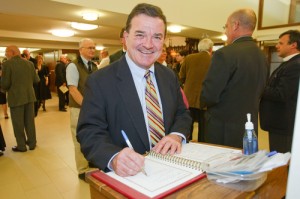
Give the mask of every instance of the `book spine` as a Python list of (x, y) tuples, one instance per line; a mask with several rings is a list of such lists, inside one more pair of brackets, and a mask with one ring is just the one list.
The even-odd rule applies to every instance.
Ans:
[(164, 155), (157, 153), (153, 152), (155, 151), (150, 151), (147, 155), (151, 157), (165, 161), (171, 163), (182, 166), (197, 170), (202, 171), (205, 165), (206, 167), (208, 166), (204, 163), (180, 157), (171, 155), (169, 154)]

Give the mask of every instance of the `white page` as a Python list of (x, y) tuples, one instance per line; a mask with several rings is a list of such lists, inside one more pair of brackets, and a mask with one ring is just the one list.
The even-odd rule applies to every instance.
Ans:
[[(106, 174), (114, 178), (132, 188), (140, 192), (149, 197), (154, 197), (179, 185), (203, 173), (200, 171), (181, 166), (154, 158), (155, 157), (146, 156), (145, 161), (145, 170), (148, 176), (146, 176), (141, 172), (134, 176), (126, 177), (121, 177), (112, 172)], [(241, 151), (237, 150), (207, 145), (194, 143), (190, 143), (183, 145), (182, 154), (176, 154), (175, 156), (197, 161), (202, 162), (212, 157), (217, 155), (221, 155), (227, 153), (241, 153)]]
[(114, 178), (132, 188), (150, 197), (154, 197), (179, 185), (201, 174), (203, 172), (183, 167), (166, 162), (161, 161), (147, 156), (145, 159), (145, 169), (147, 176), (141, 172), (134, 176), (126, 177), (121, 177), (112, 172), (106, 174)]

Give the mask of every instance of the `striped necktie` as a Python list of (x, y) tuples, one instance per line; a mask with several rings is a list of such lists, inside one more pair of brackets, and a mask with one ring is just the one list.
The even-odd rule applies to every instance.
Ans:
[(165, 134), (165, 131), (163, 121), (162, 112), (158, 101), (157, 94), (150, 75), (151, 71), (147, 70), (145, 76), (147, 84), (146, 83), (145, 96), (146, 106), (148, 123), (150, 134), (152, 147), (154, 147)]

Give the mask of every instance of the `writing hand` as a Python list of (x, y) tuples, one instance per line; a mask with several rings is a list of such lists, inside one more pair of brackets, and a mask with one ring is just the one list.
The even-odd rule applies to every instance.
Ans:
[(123, 177), (136, 175), (137, 173), (141, 172), (141, 170), (144, 165), (144, 156), (141, 155), (137, 153), (133, 150), (127, 147), (128, 148), (125, 148), (118, 153), (112, 161), (112, 167), (115, 173), (118, 175)]
[(169, 134), (161, 139), (152, 149), (153, 150), (157, 153), (160, 153), (164, 155), (168, 153), (169, 151), (171, 155), (172, 155), (176, 153), (181, 153), (181, 149), (182, 143), (181, 145), (182, 139), (183, 138), (178, 135), (174, 134)]

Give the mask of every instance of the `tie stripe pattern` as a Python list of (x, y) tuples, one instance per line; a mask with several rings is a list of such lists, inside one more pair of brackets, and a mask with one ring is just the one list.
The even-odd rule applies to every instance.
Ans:
[(145, 76), (147, 84), (146, 83), (145, 95), (147, 114), (148, 123), (150, 134), (152, 147), (156, 145), (159, 141), (165, 135), (165, 131), (163, 121), (162, 112), (158, 101), (157, 94), (150, 75), (151, 71), (147, 70)]

